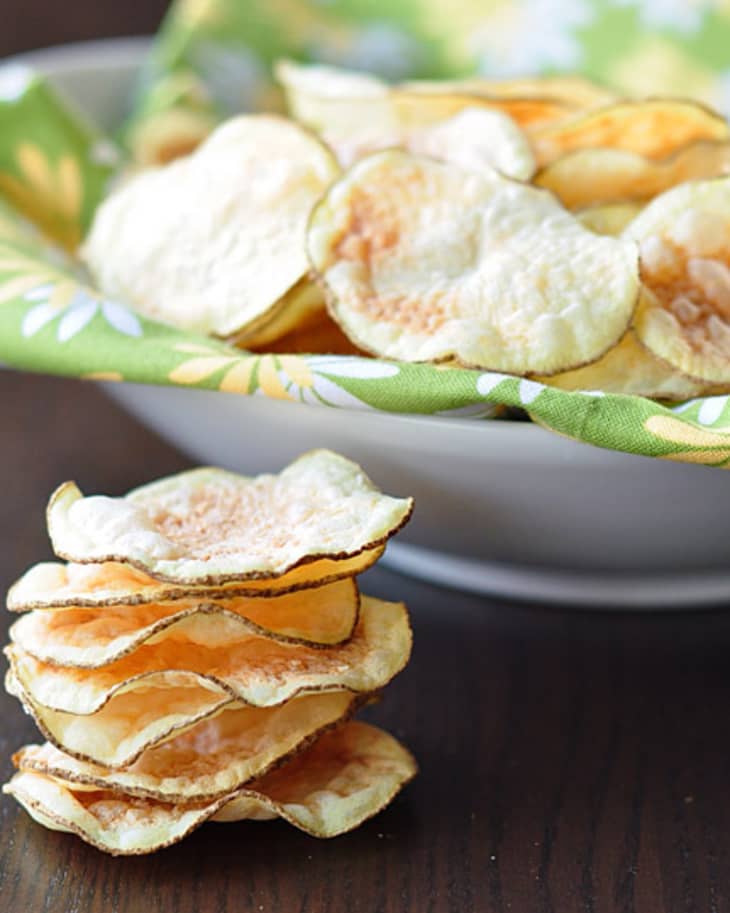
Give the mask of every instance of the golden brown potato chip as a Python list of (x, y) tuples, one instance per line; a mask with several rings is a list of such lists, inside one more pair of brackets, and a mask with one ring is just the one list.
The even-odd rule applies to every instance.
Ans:
[(413, 91), (405, 88), (397, 88), (392, 91), (391, 97), (398, 124), (407, 130), (435, 124), (453, 116), (468, 108), (494, 110), (506, 115), (520, 127), (537, 129), (541, 125), (557, 120), (563, 120), (569, 111), (561, 102), (548, 99), (491, 97), (478, 93), (462, 93)]
[(60, 779), (80, 789), (105, 789), (166, 802), (210, 801), (233, 791), (277, 765), (353, 712), (359, 699), (343, 692), (297, 698), (275, 708), (240, 708), (225, 710), (212, 719), (201, 722), (185, 732), (142, 753), (134, 763), (121, 770), (110, 769), (74, 758), (50, 744), (25, 746), (13, 759), (18, 768)]
[(620, 100), (615, 92), (584, 77), (573, 75), (555, 75), (499, 80), (479, 77), (463, 80), (464, 87), (471, 86), (473, 90), (499, 97), (548, 99), (558, 101), (569, 107), (587, 109), (608, 105)]
[[(204, 602), (237, 597), (273, 597), (324, 585), (359, 574), (377, 562), (384, 550), (384, 546), (378, 546), (351, 558), (337, 560), (324, 559), (301, 565), (276, 578), (242, 581), (210, 587), (178, 586), (162, 583), (131, 566), (115, 562), (88, 564), (44, 562), (30, 568), (10, 589), (6, 606), (10, 611), (21, 612), (38, 609), (47, 610), (81, 607), (110, 606), (125, 606), (173, 602), (189, 598)], [(315, 631), (319, 626), (316, 619), (311, 619)], [(317, 639), (302, 632), (303, 639)]]
[[(570, 113), (571, 107), (556, 99), (487, 94), (479, 81), (416, 82), (393, 87), (373, 76), (331, 67), (301, 65), (288, 61), (280, 61), (275, 72), (286, 91), (289, 108), (294, 117), (317, 131), (335, 152), (341, 164), (348, 167), (365, 156), (384, 149), (396, 147), (460, 163), (466, 158), (469, 167), (490, 164), (509, 176), (525, 179), (534, 171), (534, 160), (528, 143), (518, 127), (550, 121)], [(457, 117), (468, 110), (472, 112), (465, 121)], [(444, 121), (454, 119), (454, 124), (441, 126)]]
[(555, 193), (567, 208), (574, 209), (614, 202), (645, 201), (671, 187), (689, 180), (719, 176), (730, 171), (730, 142), (713, 142), (705, 141), (682, 147), (666, 158), (655, 160), (627, 150), (614, 148), (597, 148), (579, 149), (556, 160), (540, 171), (534, 178), (534, 183)]
[(189, 599), (163, 604), (154, 603), (135, 606), (108, 606), (101, 608), (75, 608), (27, 613), (10, 628), (10, 638), (23, 652), (49, 664), (94, 668), (108, 664), (146, 644), (150, 645), (167, 641), (195, 644), (213, 648), (240, 641), (243, 636), (258, 635), (285, 642), (314, 645), (335, 645), (343, 643), (352, 636), (359, 612), (359, 594), (354, 580), (346, 579), (323, 587), (267, 599), (234, 597), (224, 601), (207, 603)]
[(125, 183), (100, 206), (83, 249), (84, 258), (103, 293), (129, 303), (146, 316), (192, 331), (227, 336), (256, 328), (278, 313), (280, 299), (305, 276), (308, 266), (303, 240), (311, 207), (340, 171), (330, 151), (313, 135), (288, 119), (270, 115), (248, 115), (235, 118), (220, 126), (194, 154), (163, 167), (144, 171)]
[(365, 693), (380, 689), (405, 666), (411, 650), (411, 634), (405, 606), (364, 597), (359, 622), (351, 641), (335, 648), (293, 646), (255, 637), (218, 650), (181, 644), (142, 646), (135, 653), (96, 671), (46, 665), (12, 647), (6, 648), (12, 667), (5, 685), (9, 692), (19, 697), (47, 739), (70, 755), (110, 767), (129, 765), (143, 751), (204, 719), (212, 718), (223, 709), (242, 703), (269, 707), (301, 695), (331, 691)]
[(629, 331), (621, 342), (595, 363), (582, 368), (545, 378), (536, 378), (550, 385), (566, 390), (600, 391), (610, 393), (629, 394), (674, 401), (680, 401), (709, 392), (707, 385), (685, 376), (660, 359), (654, 356), (638, 342), (633, 332)]
[(461, 364), (518, 374), (554, 373), (596, 360), (625, 334), (639, 293), (637, 254), (634, 244), (593, 234), (562, 208), (549, 193), (502, 178), (496, 171), (477, 175), (450, 165), (392, 150), (363, 160), (334, 185), (313, 213), (308, 238), (310, 256), (328, 289), (331, 312), (353, 342), (378, 355), (410, 361), (444, 361), (456, 358)]
[(340, 136), (361, 133), (366, 122), (374, 135), (383, 136), (402, 128), (423, 127), (450, 117), (468, 107), (479, 107), (501, 111), (522, 126), (538, 124), (564, 117), (575, 106), (547, 93), (537, 98), (533, 93), (487, 92), (481, 79), (432, 81), (415, 81), (392, 87), (376, 76), (329, 66), (300, 64), (289, 61), (279, 61), (275, 68), (276, 76), (284, 89), (289, 110), (296, 119), (318, 130), (334, 131)]
[(576, 150), (604, 146), (635, 153), (650, 158), (662, 159), (684, 146), (701, 141), (725, 141), (730, 139), (730, 128), (722, 116), (696, 102), (678, 99), (647, 99), (649, 100), (620, 102), (556, 124), (535, 128), (531, 135), (538, 166), (544, 166)]
[(204, 110), (178, 107), (165, 111), (159, 111), (148, 117), (143, 118), (135, 125), (128, 139), (135, 162), (145, 167), (163, 165), (183, 156), (191, 154), (214, 130), (217, 122), (212, 114)]
[(301, 280), (288, 292), (280, 300), (270, 319), (255, 327), (245, 330), (227, 340), (232, 344), (245, 349), (253, 349), (268, 346), (289, 334), (299, 331), (320, 319), (326, 314), (325, 298), (321, 289), (307, 277)]
[(623, 236), (639, 244), (641, 276), (645, 291), (635, 319), (635, 331), (639, 340), (654, 354), (682, 373), (711, 385), (730, 385), (730, 178), (718, 178), (713, 180), (693, 182), (680, 185), (655, 198), (627, 227)]
[(357, 464), (327, 450), (316, 450), (302, 456), (277, 475), (263, 475), (251, 478), (217, 469), (205, 468), (193, 470), (138, 488), (123, 498), (84, 497), (72, 482), (61, 486), (52, 497), (48, 509), (48, 528), (57, 555), (80, 563), (114, 561), (128, 563), (163, 581), (192, 585), (214, 585), (233, 581), (279, 577), (299, 565), (325, 558), (334, 559), (350, 558), (383, 543), (409, 519), (413, 500), (392, 498), (380, 493)]
[(626, 227), (642, 209), (641, 203), (617, 203), (590, 207), (576, 213), (577, 218), (585, 227), (598, 234), (619, 237)]
[(356, 355), (365, 357), (367, 353), (357, 347), (344, 333), (326, 311), (317, 319), (302, 326), (272, 342), (261, 347), (254, 345), (248, 347), (254, 351), (262, 351), (270, 353), (291, 354), (317, 354)]
[(385, 807), (418, 770), (412, 755), (391, 736), (369, 725), (353, 721), (322, 737), (287, 764), (237, 792), (208, 803), (168, 804), (105, 790), (76, 790), (73, 785), (28, 771), (20, 771), (3, 789), (15, 797), (38, 822), (52, 829), (73, 832), (96, 847), (113, 854), (139, 854), (153, 851), (177, 842), (208, 819), (231, 821), (280, 817), (315, 837), (331, 837), (353, 829)]
[(238, 638), (213, 645), (172, 638), (140, 645), (136, 650), (100, 667), (84, 668), (54, 665), (37, 660), (16, 645), (6, 648), (14, 675), (33, 702), (47, 708), (77, 715), (94, 714), (116, 695), (192, 684), (253, 706), (274, 706), (301, 694), (343, 690), (362, 693), (380, 689), (403, 668), (410, 654), (411, 636), (405, 605), (363, 597), (359, 620), (351, 639), (343, 645), (333, 646), (292, 644), (245, 632), (240, 632)]

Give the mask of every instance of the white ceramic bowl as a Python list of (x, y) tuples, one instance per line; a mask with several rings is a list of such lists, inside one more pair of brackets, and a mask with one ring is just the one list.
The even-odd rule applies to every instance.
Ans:
[[(609, 452), (564, 439), (531, 424), (401, 416), (340, 410), (193, 390), (121, 384), (107, 386), (110, 396), (196, 460), (250, 473), (279, 468), (300, 452), (325, 445), (356, 459), (385, 491), (416, 496), (417, 507), (413, 520), (388, 552), (387, 561), (400, 569), (458, 587), (540, 601), (596, 607), (666, 608), (717, 603), (730, 598), (730, 578), (727, 556), (730, 539), (729, 475), (719, 470)], [(113, 127), (123, 116), (133, 80), (145, 50), (145, 42), (136, 39), (62, 47), (25, 56), (103, 126)]]

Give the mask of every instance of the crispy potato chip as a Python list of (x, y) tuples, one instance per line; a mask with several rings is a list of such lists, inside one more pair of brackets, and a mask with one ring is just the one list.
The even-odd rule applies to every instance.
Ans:
[(506, 176), (527, 181), (535, 171), (535, 161), (528, 139), (512, 119), (498, 110), (474, 106), (462, 108), (446, 119), (394, 129), (387, 133), (378, 133), (367, 120), (357, 129), (345, 131), (325, 128), (322, 132), (323, 138), (334, 151), (341, 165), (348, 167), (366, 156), (388, 148), (400, 148), (412, 153), (450, 162), (470, 170), (482, 171), (486, 168), (495, 168)]
[(415, 131), (408, 137), (404, 146), (410, 152), (453, 163), (467, 169), (481, 171), (487, 168), (494, 168), (505, 176), (527, 181), (535, 171), (535, 164), (530, 145), (526, 137), (509, 117), (498, 111), (469, 107), (441, 122)]
[(623, 236), (639, 243), (641, 278), (646, 290), (635, 319), (635, 331), (639, 340), (654, 354), (682, 373), (710, 384), (725, 385), (730, 384), (730, 177), (682, 184), (655, 198), (627, 227)]
[(225, 122), (193, 155), (161, 168), (144, 171), (126, 183), (99, 207), (82, 254), (104, 294), (126, 301), (147, 316), (188, 330), (227, 336), (267, 321), (280, 299), (302, 279), (308, 268), (303, 240), (310, 209), (339, 171), (333, 155), (317, 138), (293, 122), (273, 115), (246, 115)]
[(225, 709), (242, 703), (258, 706), (274, 706), (301, 695), (333, 691), (365, 693), (380, 689), (405, 666), (411, 650), (411, 634), (405, 606), (364, 597), (359, 622), (351, 641), (335, 648), (292, 646), (254, 636), (218, 650), (179, 642), (140, 647), (136, 652), (96, 671), (46, 665), (13, 647), (6, 648), (12, 667), (5, 686), (11, 694), (19, 697), (47, 739), (71, 755), (113, 768), (129, 764), (144, 750)]
[(114, 661), (146, 644), (150, 645), (168, 641), (180, 642), (214, 648), (237, 642), (247, 635), (260, 635), (284, 642), (314, 645), (339, 645), (352, 636), (359, 612), (359, 593), (353, 580), (347, 579), (323, 587), (269, 599), (237, 597), (221, 602), (202, 603), (194, 598), (166, 604), (145, 604), (138, 606), (110, 606), (102, 608), (75, 608), (52, 611), (36, 611), (26, 614), (10, 628), (10, 638), (24, 652), (41, 661), (57, 665), (96, 668)]
[(365, 123), (369, 124), (373, 135), (383, 136), (402, 128), (423, 127), (452, 116), (469, 107), (479, 107), (501, 111), (522, 126), (542, 123), (566, 116), (574, 106), (554, 97), (517, 96), (511, 93), (487, 93), (482, 80), (430, 81), (415, 81), (392, 87), (376, 76), (329, 66), (297, 64), (291, 61), (279, 61), (275, 68), (276, 77), (284, 89), (289, 110), (296, 119), (318, 130), (334, 130), (341, 136), (361, 132)]
[(588, 208), (575, 213), (583, 226), (598, 234), (618, 237), (642, 209), (642, 204), (629, 202), (603, 205)]
[(471, 86), (473, 91), (480, 91), (497, 97), (550, 99), (562, 102), (566, 106), (585, 109), (609, 105), (620, 100), (615, 92), (582, 76), (570, 75), (554, 75), (500, 80), (481, 77), (471, 78), (464, 81), (464, 86)]
[(125, 767), (132, 763), (147, 749), (185, 731), (201, 721), (213, 718), (227, 707), (231, 709), (236, 706), (227, 695), (205, 689), (193, 684), (150, 689), (121, 694), (92, 716), (80, 716), (50, 710), (34, 703), (10, 670), (5, 679), (6, 691), (21, 700), (25, 709), (32, 717), (45, 738), (61, 749), (78, 758), (109, 767)]
[[(182, 587), (163, 583), (128, 565), (115, 562), (87, 564), (44, 562), (30, 568), (9, 590), (6, 607), (13, 612), (101, 606), (126, 606), (173, 602), (189, 598), (205, 602), (236, 597), (271, 597), (318, 587), (360, 574), (377, 562), (384, 550), (384, 546), (377, 546), (351, 558), (337, 560), (323, 559), (298, 566), (280, 577), (236, 582), (212, 587)], [(302, 639), (317, 640), (316, 635), (306, 634), (311, 627), (300, 632)], [(310, 619), (315, 631), (319, 628), (318, 620)]]
[(355, 166), (332, 188), (313, 213), (308, 238), (310, 256), (328, 289), (331, 312), (353, 342), (378, 355), (410, 361), (458, 359), (461, 364), (515, 373), (554, 373), (596, 360), (624, 335), (634, 310), (639, 292), (637, 256), (634, 244), (589, 233), (547, 193), (506, 179), (494, 172), (479, 175), (442, 163), (391, 150), (371, 157)]
[(641, 101), (625, 101), (555, 124), (535, 128), (531, 135), (538, 166), (542, 167), (576, 150), (594, 147), (605, 147), (632, 152), (646, 157), (662, 159), (684, 146), (701, 141), (727, 141), (730, 137), (730, 129), (726, 120), (719, 114), (693, 101), (677, 99), (650, 99)]
[(276, 78), (284, 90), (288, 109), (295, 119), (318, 130), (335, 124), (339, 128), (357, 130), (362, 127), (362, 117), (365, 112), (373, 127), (381, 132), (397, 126), (390, 100), (390, 87), (375, 75), (324, 65), (303, 65), (290, 60), (281, 60), (276, 63), (274, 70)]
[(147, 167), (163, 165), (191, 153), (212, 133), (216, 126), (216, 120), (211, 112), (189, 108), (177, 107), (164, 111), (159, 111), (150, 116), (142, 118), (133, 128), (128, 139), (135, 163)]
[(386, 806), (418, 770), (412, 755), (388, 734), (364, 723), (352, 722), (324, 736), (287, 764), (237, 792), (208, 803), (172, 804), (137, 798), (106, 790), (90, 791), (29, 771), (20, 771), (3, 789), (15, 797), (38, 822), (52, 829), (73, 832), (100, 849), (115, 854), (141, 854), (175, 843), (208, 819), (227, 821), (281, 817), (313, 836), (330, 837), (351, 830)]
[(570, 111), (561, 103), (550, 99), (488, 97), (480, 93), (417, 92), (404, 88), (392, 89), (391, 97), (398, 124), (407, 130), (433, 125), (453, 116), (468, 108), (479, 108), (498, 111), (507, 116), (520, 127), (537, 129), (541, 125), (565, 118)]
[(343, 692), (297, 698), (275, 708), (240, 708), (225, 710), (212, 719), (201, 722), (182, 734), (146, 751), (131, 765), (119, 771), (77, 760), (50, 744), (25, 746), (13, 759), (19, 770), (30, 770), (74, 784), (75, 788), (106, 789), (167, 802), (208, 801), (229, 793), (278, 764), (351, 714), (360, 699)]
[(674, 401), (680, 401), (709, 392), (706, 385), (682, 374), (660, 359), (654, 356), (638, 342), (633, 332), (629, 331), (621, 342), (599, 360), (582, 368), (549, 377), (536, 379), (564, 390), (602, 391), (609, 393), (629, 394)]
[(410, 654), (411, 636), (405, 605), (363, 597), (359, 620), (351, 639), (344, 644), (332, 647), (292, 644), (245, 632), (236, 639), (213, 645), (186, 640), (170, 639), (146, 643), (106, 665), (90, 668), (53, 665), (39, 661), (15, 645), (6, 648), (14, 676), (34, 703), (51, 709), (79, 715), (95, 714), (117, 694), (194, 685), (253, 706), (274, 706), (301, 694), (344, 690), (363, 693), (380, 689), (404, 667)]
[(261, 325), (241, 332), (228, 340), (231, 344), (248, 349), (259, 348), (269, 345), (287, 335), (307, 327), (323, 317), (326, 313), (324, 292), (306, 276), (281, 298), (271, 318)]
[(161, 580), (180, 584), (213, 585), (232, 581), (276, 577), (314, 560), (348, 558), (381, 545), (408, 520), (413, 500), (391, 498), (380, 493), (356, 464), (330, 451), (320, 450), (303, 455), (279, 474), (250, 478), (212, 468), (195, 469), (136, 489), (123, 498), (84, 497), (73, 482), (62, 485), (50, 499), (47, 522), (54, 549), (59, 556), (79, 562), (121, 561), (132, 565)]
[[(480, 81), (417, 82), (393, 87), (373, 76), (330, 67), (309, 66), (282, 61), (276, 67), (277, 76), (285, 88), (289, 108), (294, 117), (317, 131), (335, 152), (340, 163), (348, 167), (367, 155), (394, 147), (479, 168), (486, 162), (512, 178), (525, 179), (534, 172), (534, 161), (529, 143), (518, 127), (552, 120), (570, 113), (570, 107), (555, 99), (520, 98), (486, 94)], [(468, 110), (468, 117), (458, 118)]]
[(305, 353), (317, 354), (354, 355), (363, 356), (367, 355), (353, 343), (348, 338), (326, 311), (315, 320), (308, 323), (264, 346), (249, 345), (249, 349), (275, 354), (301, 354)]
[(568, 208), (575, 209), (610, 202), (645, 201), (671, 187), (689, 180), (719, 176), (730, 171), (730, 142), (714, 142), (704, 141), (680, 148), (668, 157), (657, 161), (627, 150), (612, 148), (578, 149), (554, 161), (536, 175), (533, 183), (555, 193)]

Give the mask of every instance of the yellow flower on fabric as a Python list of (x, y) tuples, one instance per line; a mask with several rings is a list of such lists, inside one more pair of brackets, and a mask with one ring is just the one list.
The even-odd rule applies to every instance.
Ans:
[[(59, 317), (56, 333), (57, 342), (64, 343), (76, 336), (99, 312), (111, 329), (126, 336), (137, 337), (142, 335), (142, 327), (136, 315), (125, 306), (102, 297), (63, 269), (55, 268), (51, 263), (43, 262), (8, 245), (0, 243), (0, 305), (19, 298), (31, 305), (23, 315), (20, 331), (23, 338), (30, 338)], [(4, 273), (10, 274), (2, 279)]]
[(224, 374), (218, 386), (220, 391), (244, 394), (259, 392), (272, 398), (294, 400), (295, 396), (292, 387), (299, 389), (312, 385), (312, 376), (305, 360), (296, 356), (262, 355), (222, 355), (219, 350), (193, 344), (179, 344), (175, 349), (191, 354), (191, 358), (181, 364), (170, 373), (169, 378), (173, 383), (194, 385), (223, 370)]
[(702, 464), (721, 464), (730, 458), (730, 433), (726, 430), (700, 429), (680, 419), (664, 415), (655, 415), (648, 418), (644, 425), (645, 429), (656, 437), (671, 443), (682, 445), (693, 449), (685, 449), (673, 454), (667, 454), (664, 458)]
[(219, 372), (224, 372), (217, 388), (223, 392), (265, 396), (295, 402), (363, 409), (370, 409), (369, 405), (342, 387), (336, 379), (374, 380), (390, 378), (398, 374), (400, 369), (397, 365), (363, 358), (344, 356), (308, 356), (268, 354), (256, 355), (225, 354), (222, 350), (197, 344), (183, 343), (175, 346), (175, 350), (191, 355), (167, 376), (174, 384), (197, 385)]
[(31, 143), (21, 143), (16, 152), (16, 160), (19, 176), (0, 171), (0, 191), (31, 220), (39, 226), (51, 237), (70, 250), (76, 250), (82, 238), (81, 217), (83, 186), (79, 164), (72, 156), (64, 155), (53, 164), (39, 147)]

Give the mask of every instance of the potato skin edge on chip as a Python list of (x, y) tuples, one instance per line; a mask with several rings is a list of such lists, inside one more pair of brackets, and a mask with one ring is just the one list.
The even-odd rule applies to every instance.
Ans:
[(252, 635), (283, 643), (315, 649), (325, 649), (344, 645), (351, 639), (359, 621), (361, 600), (357, 585), (353, 578), (354, 600), (355, 604), (350, 632), (335, 640), (314, 640), (299, 636), (282, 633), (275, 629), (267, 628), (240, 614), (228, 610), (222, 606), (204, 602), (163, 617), (139, 630), (129, 645), (114, 653), (112, 659), (106, 659), (102, 662), (58, 661), (49, 654), (43, 652), (33, 643), (17, 639), (17, 627), (23, 623), (23, 618), (19, 619), (11, 626), (9, 633), (11, 642), (19, 646), (22, 651), (42, 662), (50, 665), (94, 669), (133, 653), (139, 648), (160, 635), (197, 615), (221, 618), (240, 625), (241, 629)]
[[(64, 782), (86, 787), (94, 787), (106, 791), (169, 803), (212, 802), (239, 790), (247, 783), (277, 770), (312, 745), (323, 735), (350, 721), (361, 708), (371, 702), (378, 692), (367, 695), (353, 695), (348, 706), (342, 715), (311, 732), (293, 747), (264, 766), (252, 777), (246, 779), (234, 786), (212, 793), (199, 792), (192, 794), (156, 791), (138, 786), (121, 786), (113, 784), (103, 778), (75, 773), (62, 768), (27, 760), (28, 750), (39, 746), (29, 745), (23, 746), (13, 754), (11, 759), (17, 770), (29, 770)], [(55, 745), (53, 746), (73, 758), (100, 767), (105, 767), (86, 758), (80, 758)], [(127, 771), (125, 767), (106, 767), (110, 773)], [(147, 750), (154, 750), (154, 745)]]
[[(357, 464), (329, 451), (319, 449), (303, 454), (285, 468), (282, 473), (310, 460), (332, 460), (356, 470), (362, 482), (362, 490), (402, 504), (398, 521), (389, 525), (386, 532), (352, 550), (323, 551), (306, 554), (273, 571), (248, 571), (189, 576), (168, 574), (160, 571), (149, 563), (129, 555), (109, 553), (88, 555), (72, 555), (59, 545), (55, 531), (55, 515), (57, 510), (65, 520), (64, 509), (66, 503), (70, 505), (84, 497), (74, 482), (66, 482), (59, 486), (50, 498), (46, 513), (48, 527), (55, 553), (59, 557), (80, 564), (96, 564), (102, 562), (112, 562), (129, 565), (160, 581), (184, 586), (209, 587), (227, 583), (277, 579), (297, 568), (322, 560), (343, 560), (352, 558), (383, 545), (408, 522), (413, 512), (414, 502), (412, 498), (398, 499), (384, 495)], [(115, 500), (129, 502), (146, 490), (177, 481), (207, 474), (221, 473), (251, 483), (256, 477), (244, 477), (234, 473), (224, 473), (215, 467), (202, 467), (180, 473), (135, 489), (122, 498)]]
[[(316, 589), (349, 577), (357, 576), (372, 567), (381, 557), (385, 547), (381, 545), (371, 549), (365, 549), (357, 557), (363, 556), (366, 560), (355, 569), (346, 569), (341, 572), (299, 581), (280, 588), (248, 588), (245, 581), (238, 586), (229, 585), (224, 588), (214, 586), (170, 586), (169, 590), (162, 587), (148, 598), (143, 594), (125, 592), (123, 596), (106, 598), (100, 601), (89, 597), (76, 597), (60, 600), (23, 600), (16, 596), (23, 578), (15, 582), (8, 592), (8, 610), (17, 613), (38, 610), (50, 610), (72, 608), (93, 608), (107, 606), (137, 606), (155, 603), (171, 603), (190, 598), (226, 599), (230, 597), (261, 598), (274, 598), (303, 590)], [(276, 577), (265, 579), (274, 581), (283, 580), (290, 572), (286, 572)], [(151, 581), (160, 582), (148, 575)], [(26, 574), (34, 570), (35, 564)]]
[[(457, 166), (424, 156), (415, 156), (397, 149), (379, 152), (360, 160), (348, 170), (335, 182), (312, 212), (307, 233), (310, 261), (325, 291), (328, 309), (332, 318), (358, 347), (378, 357), (421, 363), (451, 363), (471, 369), (500, 371), (518, 376), (527, 376), (537, 373), (549, 376), (584, 366), (598, 360), (614, 347), (628, 329), (639, 302), (638, 252), (630, 256), (636, 245), (617, 245), (615, 255), (616, 275), (622, 275), (619, 301), (614, 310), (620, 306), (621, 324), (616, 323), (616, 336), (608, 338), (602, 348), (593, 347), (589, 357), (572, 356), (569, 368), (562, 357), (560, 365), (538, 367), (533, 363), (517, 369), (516, 360), (526, 362), (537, 346), (536, 341), (519, 356), (513, 353), (505, 362), (501, 354), (496, 360), (485, 355), (477, 362), (458, 349), (463, 348), (463, 340), (456, 340), (429, 355), (404, 354), (401, 338), (419, 340), (426, 335), (400, 328), (395, 343), (390, 342), (380, 350), (370, 339), (366, 340), (354, 325), (369, 330), (381, 323), (391, 325), (387, 318), (380, 321), (366, 315), (354, 302), (363, 303), (367, 298), (378, 299), (376, 287), (377, 271), (368, 264), (362, 268), (365, 279), (339, 279), (343, 286), (349, 283), (348, 291), (351, 301), (345, 306), (338, 291), (332, 287), (328, 274), (349, 263), (349, 258), (340, 255), (336, 250), (345, 238), (349, 241), (348, 230), (341, 227), (354, 207), (348, 208), (350, 194), (356, 199), (362, 188), (372, 195), (372, 170), (383, 168), (390, 166), (428, 169), (435, 168), (458, 172)], [(499, 195), (506, 187), (522, 188), (552, 202), (557, 212), (566, 214), (566, 230), (583, 232), (590, 237), (598, 237), (567, 212), (551, 192), (504, 176), (493, 170), (491, 176), (485, 173), (485, 187), (496, 177), (494, 198), (500, 206)], [(500, 311), (490, 299), (487, 317), (459, 314), (446, 318), (447, 325), (467, 318), (484, 329), (484, 336), (495, 335), (503, 331), (490, 324), (492, 311)], [(408, 253), (413, 256), (404, 243), (405, 253), (396, 250), (393, 259), (408, 262)], [(594, 327), (600, 324), (595, 316), (591, 322)], [(423, 342), (409, 344), (423, 348)], [(573, 237), (571, 243), (577, 247), (578, 241)], [(545, 316), (556, 316), (546, 309)], [(604, 303), (602, 318), (608, 309)], [(348, 202), (343, 205), (342, 196), (347, 198)], [(362, 263), (354, 260), (359, 270)], [(488, 204), (484, 202), (484, 211), (488, 211)], [(415, 237), (421, 229), (414, 230)]]
[[(349, 819), (328, 830), (317, 831), (287, 811), (287, 802), (270, 798), (265, 792), (266, 784), (260, 784), (259, 778), (248, 786), (227, 794), (210, 804), (194, 803), (183, 808), (201, 812), (188, 827), (167, 840), (143, 847), (123, 848), (110, 846), (95, 838), (78, 824), (44, 806), (42, 802), (18, 787), (18, 781), (22, 782), (23, 773), (18, 773), (2, 790), (13, 796), (42, 824), (53, 829), (71, 832), (93, 846), (112, 855), (142, 855), (177, 843), (199, 826), (209, 820), (242, 820), (235, 813), (232, 819), (225, 817), (225, 806), (237, 799), (250, 799), (262, 809), (267, 809), (273, 817), (280, 817), (297, 828), (315, 837), (327, 839), (352, 830), (382, 811), (418, 772), (418, 767), (412, 753), (391, 736), (373, 726), (356, 722), (343, 725), (377, 734), (381, 741), (388, 745), (391, 755), (397, 754), (397, 758), (390, 757), (391, 769), (385, 778), (389, 781), (388, 790), (378, 797), (371, 808), (357, 807)], [(54, 782), (51, 778), (28, 772), (25, 776), (50, 783)], [(371, 781), (366, 781), (364, 788), (366, 792), (378, 785), (378, 777), (374, 776)], [(56, 789), (72, 791), (61, 782), (54, 785)], [(341, 801), (346, 805), (350, 796), (343, 796)], [(306, 805), (308, 796), (302, 796), (301, 801)], [(355, 754), (351, 759), (356, 761), (359, 756)], [(367, 757), (363, 756), (363, 763), (367, 763)], [(356, 793), (364, 790), (362, 785)]]

